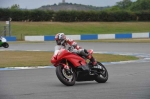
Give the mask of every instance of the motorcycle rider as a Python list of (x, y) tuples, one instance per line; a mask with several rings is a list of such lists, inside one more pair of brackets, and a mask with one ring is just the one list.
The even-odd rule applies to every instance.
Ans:
[[(72, 48), (73, 46), (73, 49), (71, 49), (71, 52), (73, 52), (80, 55), (84, 56), (92, 62), (93, 66), (96, 66), (97, 64), (96, 60), (94, 58), (91, 54), (88, 54), (88, 51), (85, 49), (84, 49), (77, 44), (74, 40), (67, 38), (66, 37), (64, 33), (57, 33), (55, 36), (55, 40), (57, 45), (64, 47), (66, 49), (70, 48), (68, 47)], [(53, 64), (55, 64), (54, 62)]]

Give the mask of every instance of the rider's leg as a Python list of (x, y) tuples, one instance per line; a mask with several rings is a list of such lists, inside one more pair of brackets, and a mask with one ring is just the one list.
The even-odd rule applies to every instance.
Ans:
[(97, 63), (94, 57), (90, 54), (88, 52), (86, 49), (79, 49), (79, 54), (84, 56), (92, 62), (93, 66), (97, 65)]
[(92, 62), (93, 66), (96, 66), (97, 65), (97, 61), (96, 60), (92, 55), (88, 55), (87, 58)]

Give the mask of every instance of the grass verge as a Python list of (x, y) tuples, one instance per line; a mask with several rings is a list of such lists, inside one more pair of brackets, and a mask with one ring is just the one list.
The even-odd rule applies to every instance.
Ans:
[[(26, 67), (30, 66), (28, 67), (43, 66), (47, 66), (51, 65), (50, 60), (53, 54), (53, 52), (37, 51), (0, 51), (0, 68), (7, 67)], [(96, 54), (94, 53), (93, 55), (98, 61), (103, 62), (108, 62), (125, 61), (132, 60), (136, 60), (139, 58), (132, 56), (117, 55), (105, 54)]]
[[(63, 32), (68, 35), (72, 35), (89, 34), (102, 34), (127, 33), (144, 32), (150, 32), (150, 22), (11, 22), (11, 29), (12, 35), (17, 37), (18, 40), (23, 40), (25, 35), (54, 35), (59, 32)], [(6, 25), (5, 24), (5, 22), (0, 22), (0, 26)], [(2, 27), (1, 27), (2, 29), (4, 28)]]

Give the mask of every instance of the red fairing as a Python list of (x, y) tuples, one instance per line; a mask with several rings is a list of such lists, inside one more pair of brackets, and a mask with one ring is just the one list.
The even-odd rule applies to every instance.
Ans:
[(55, 67), (56, 64), (56, 60), (57, 62), (56, 56), (53, 56), (51, 60), (51, 62)]
[(57, 55), (52, 57), (51, 62), (54, 66), (58, 66), (56, 65), (63, 59), (67, 59), (69, 61), (76, 67), (83, 65), (84, 67), (86, 65), (86, 61), (84, 59), (77, 55), (73, 53), (68, 51), (69, 50), (61, 49), (58, 53)]

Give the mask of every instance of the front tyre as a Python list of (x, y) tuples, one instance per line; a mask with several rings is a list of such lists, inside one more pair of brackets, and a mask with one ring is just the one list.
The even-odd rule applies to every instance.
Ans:
[(56, 74), (58, 78), (64, 85), (69, 86), (73, 86), (75, 84), (76, 78), (76, 77), (75, 73), (72, 69), (71, 67), (69, 72), (65, 69), (64, 68), (62, 65), (60, 65), (56, 67)]
[(108, 79), (108, 72), (104, 65), (102, 63), (98, 62), (98, 65), (102, 66), (101, 67), (101, 69), (100, 69), (98, 74), (95, 80), (96, 82), (101, 83), (105, 83)]
[(6, 42), (1, 45), (5, 48), (8, 48), (9, 46), (10, 45)]

